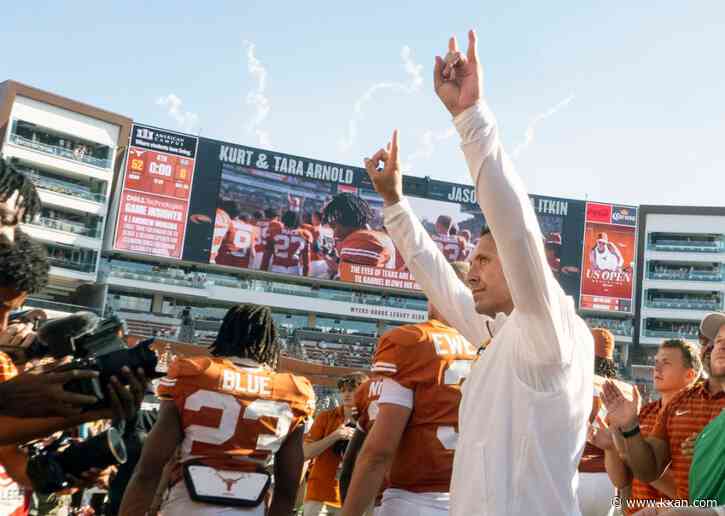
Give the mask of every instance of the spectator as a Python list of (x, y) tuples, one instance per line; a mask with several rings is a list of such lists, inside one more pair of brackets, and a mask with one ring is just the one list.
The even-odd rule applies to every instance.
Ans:
[[(700, 432), (694, 444), (694, 450), (689, 477), (690, 484), (689, 493), (690, 502), (697, 500), (717, 500), (719, 505), (725, 505), (725, 462), (723, 458), (725, 454), (725, 410), (723, 410)], [(703, 351), (706, 358), (707, 371), (711, 378), (720, 377), (721, 391), (725, 391), (725, 313), (711, 313), (703, 320), (701, 331), (703, 336), (709, 340)]]
[[(640, 411), (640, 422), (642, 435), (646, 437), (651, 434), (659, 414), (683, 388), (690, 388), (699, 377), (702, 369), (702, 363), (696, 346), (681, 339), (669, 339), (661, 344), (655, 358), (655, 367), (653, 371), (653, 382), (661, 398), (644, 405)], [(632, 477), (632, 473), (626, 462), (626, 457), (619, 455), (624, 451), (617, 450), (611, 432), (604, 427), (591, 434), (605, 451), (607, 472), (614, 485), (621, 489), (631, 486), (631, 493), (628, 504), (624, 509), (625, 515), (629, 516), (650, 503), (658, 503), (676, 497), (674, 478), (668, 470), (662, 477), (651, 483), (646, 483)], [(621, 439), (619, 443), (621, 449)]]
[[(659, 478), (665, 470), (668, 462), (675, 480), (677, 500), (686, 501), (690, 498), (689, 481), (693, 443), (702, 430), (725, 409), (725, 313), (709, 314), (701, 323), (701, 333), (713, 343), (703, 350), (703, 365), (710, 375), (708, 379), (680, 392), (660, 413), (651, 435), (645, 440), (641, 434), (638, 408), (639, 396), (636, 390), (633, 401), (625, 398), (619, 388), (611, 384), (605, 385), (604, 401), (607, 407), (610, 425), (618, 429), (624, 439), (624, 450), (635, 477), (645, 482), (651, 482)], [(697, 470), (695, 478), (701, 478)]]
[(339, 514), (341, 503), (339, 483), (337, 474), (344, 454), (344, 447), (340, 452), (338, 442), (349, 441), (354, 433), (354, 393), (363, 380), (358, 374), (339, 378), (337, 386), (343, 402), (341, 406), (318, 414), (310, 431), (305, 438), (304, 451), (305, 460), (315, 459), (310, 468), (304, 506), (304, 516), (317, 516), (328, 515), (333, 516)]

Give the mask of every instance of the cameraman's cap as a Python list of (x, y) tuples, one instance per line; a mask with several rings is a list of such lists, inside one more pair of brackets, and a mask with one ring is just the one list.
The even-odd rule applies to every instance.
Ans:
[(725, 313), (721, 312), (713, 312), (707, 314), (703, 319), (700, 326), (700, 333), (708, 339), (713, 341), (722, 326), (725, 325)]

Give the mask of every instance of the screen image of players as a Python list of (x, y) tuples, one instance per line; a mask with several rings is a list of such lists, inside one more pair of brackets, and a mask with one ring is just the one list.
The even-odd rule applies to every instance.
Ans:
[(267, 242), (262, 261), (261, 270), (279, 273), (305, 276), (309, 276), (311, 248), (313, 243), (313, 237), (310, 232), (300, 227), (300, 215), (296, 212), (289, 210), (282, 214), (281, 227), (268, 228), (267, 237)]
[(367, 201), (360, 197), (346, 192), (336, 194), (323, 210), (323, 222), (329, 225), (333, 232), (337, 254), (337, 258), (327, 259), (331, 271), (337, 271), (341, 264), (355, 264), (394, 270), (396, 263), (396, 251), (391, 239), (384, 232), (371, 229), (371, 225), (374, 215)]
[(251, 263), (250, 268), (257, 270), (261, 268), (263, 257), (268, 244), (270, 233), (274, 234), (280, 231), (283, 227), (280, 217), (280, 213), (278, 209), (272, 208), (267, 208), (263, 211), (254, 211), (252, 218), (252, 222), (256, 229), (257, 234), (255, 248), (255, 256)]
[(432, 238), (446, 258), (450, 261), (457, 261), (465, 258), (467, 251), (467, 245), (463, 236), (458, 236), (458, 231), (456, 226), (454, 225), (451, 217), (446, 215), (440, 215), (437, 219), (435, 225), (436, 232), (432, 236)]

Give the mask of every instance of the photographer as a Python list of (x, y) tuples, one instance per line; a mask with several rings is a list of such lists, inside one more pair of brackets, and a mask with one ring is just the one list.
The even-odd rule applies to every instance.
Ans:
[(347, 443), (352, 438), (355, 429), (354, 418), (354, 393), (358, 386), (366, 380), (362, 375), (350, 375), (339, 378), (337, 384), (342, 400), (342, 406), (318, 414), (309, 433), (307, 434), (303, 448), (305, 460), (315, 459), (310, 469), (304, 506), (304, 516), (333, 515), (339, 512), (341, 503), (338, 473)]

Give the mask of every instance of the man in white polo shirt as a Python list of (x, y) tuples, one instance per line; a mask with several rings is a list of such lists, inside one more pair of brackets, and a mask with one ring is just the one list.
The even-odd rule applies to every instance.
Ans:
[[(512, 515), (571, 516), (580, 514), (576, 500), (577, 467), (585, 442), (592, 395), (594, 354), (592, 337), (584, 321), (576, 314), (574, 303), (558, 285), (547, 262), (541, 232), (526, 191), (502, 147), (494, 118), (481, 97), (481, 71), (477, 61), (475, 32), (470, 31), (468, 55), (460, 53), (453, 37), (445, 60), (436, 57), (435, 80), (436, 93), (453, 116), (481, 206), (491, 232), (484, 231), (470, 260), (469, 292), (431, 248), (432, 243), (402, 194), (396, 132), (388, 150), (381, 149), (364, 164), (384, 202), (385, 225), (418, 283), (451, 324), (473, 342), (481, 344), (490, 329), (494, 336), (464, 384), (459, 417), (459, 436), (452, 479), (450, 515), (457, 516), (481, 515), (500, 516)], [(379, 163), (385, 163), (381, 172), (376, 169)]]

